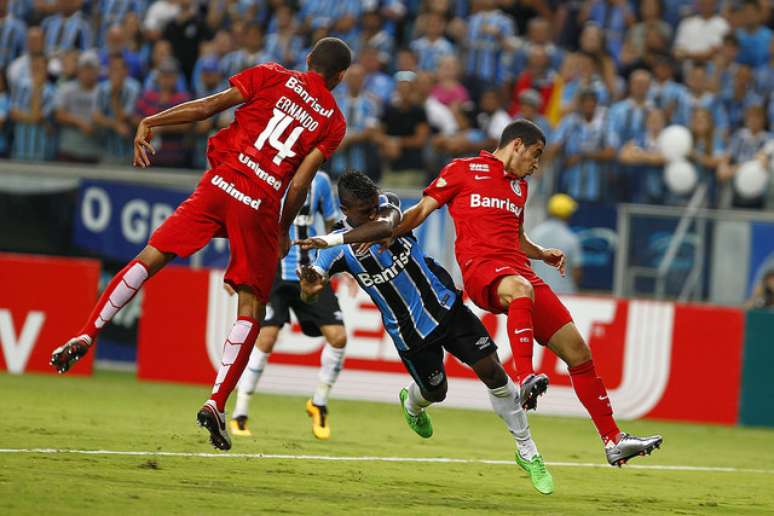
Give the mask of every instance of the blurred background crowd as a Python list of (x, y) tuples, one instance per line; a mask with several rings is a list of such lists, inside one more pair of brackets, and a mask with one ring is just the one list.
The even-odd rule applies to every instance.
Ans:
[[(227, 87), (228, 77), (247, 67), (269, 61), (304, 70), (307, 48), (327, 34), (343, 38), (355, 52), (354, 65), (334, 93), (349, 126), (344, 142), (327, 167), (332, 177), (354, 167), (391, 187), (423, 186), (449, 159), (492, 149), (503, 127), (515, 117), (526, 117), (542, 127), (548, 138), (546, 162), (554, 172), (546, 193), (563, 192), (580, 202), (629, 202), (679, 205), (687, 203), (691, 192), (670, 189), (664, 179), (665, 159), (658, 136), (667, 125), (684, 125), (691, 135), (688, 159), (701, 185), (706, 183), (711, 207), (766, 208), (766, 194), (739, 196), (732, 183), (740, 164), (756, 159), (768, 170), (770, 128), (774, 128), (773, 18), (769, 1), (660, 0), (471, 0), (0, 0), (0, 154), (13, 159), (129, 164), (134, 127), (140, 118), (191, 98), (205, 96)], [(207, 137), (230, 121), (231, 112), (216, 119), (157, 132), (155, 166), (205, 170)]]

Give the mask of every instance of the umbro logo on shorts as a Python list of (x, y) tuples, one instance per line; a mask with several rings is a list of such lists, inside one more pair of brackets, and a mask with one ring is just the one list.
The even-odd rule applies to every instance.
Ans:
[(444, 374), (443, 371), (435, 371), (428, 379), (428, 383), (433, 387), (437, 386), (441, 384), (444, 378)]
[(478, 339), (478, 340), (475, 344), (475, 346), (481, 350), (485, 349), (488, 345), (490, 340), (489, 337), (482, 337)]

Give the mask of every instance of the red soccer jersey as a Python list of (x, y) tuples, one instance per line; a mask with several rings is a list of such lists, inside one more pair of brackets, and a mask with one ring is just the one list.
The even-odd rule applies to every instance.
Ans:
[(476, 260), (492, 259), (511, 263), (518, 268), (530, 270), (529, 260), (520, 247), (519, 228), (523, 222), (524, 208), (527, 197), (527, 182), (522, 179), (514, 179), (506, 174), (503, 164), (489, 152), (482, 151), (478, 157), (457, 159), (448, 164), (434, 181), (424, 190), (424, 194), (433, 198), (442, 205), (448, 204), (450, 213), (454, 221), (456, 230), (455, 254), (463, 272)]
[(271, 63), (251, 67), (230, 78), (229, 83), (240, 90), (246, 102), (236, 109), (234, 122), (210, 138), (208, 146), (208, 158), (212, 167), (225, 165), (251, 178), (278, 204), (300, 163), (314, 148), (318, 148), (328, 160), (345, 136), (346, 123), (322, 76), (315, 72), (300, 72), (286, 69), (278, 64)]

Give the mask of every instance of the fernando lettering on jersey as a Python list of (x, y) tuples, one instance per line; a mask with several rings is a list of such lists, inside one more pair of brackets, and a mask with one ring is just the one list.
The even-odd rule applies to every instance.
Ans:
[(470, 208), (492, 208), (506, 210), (520, 217), (523, 207), (519, 206), (507, 199), (489, 197), (474, 193), (470, 197)]
[(235, 188), (233, 183), (229, 183), (219, 175), (216, 175), (212, 178), (211, 183), (225, 192), (233, 198), (257, 211), (262, 203), (262, 199), (254, 199)]

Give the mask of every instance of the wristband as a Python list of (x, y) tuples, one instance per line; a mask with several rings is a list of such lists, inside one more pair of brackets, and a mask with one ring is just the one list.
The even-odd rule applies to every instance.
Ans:
[(326, 243), (327, 247), (332, 247), (344, 244), (344, 232), (337, 232), (335, 233), (331, 233), (323, 235), (316, 237), (322, 240)]

